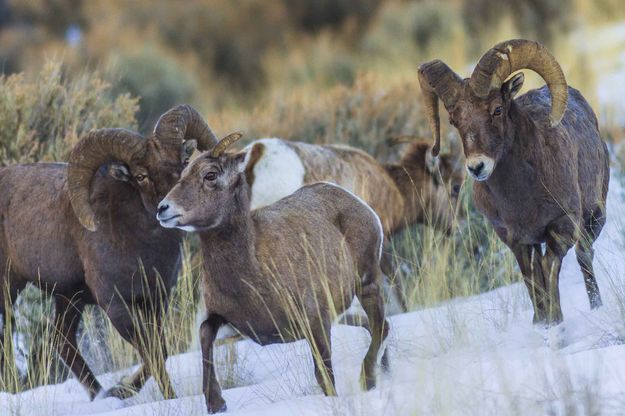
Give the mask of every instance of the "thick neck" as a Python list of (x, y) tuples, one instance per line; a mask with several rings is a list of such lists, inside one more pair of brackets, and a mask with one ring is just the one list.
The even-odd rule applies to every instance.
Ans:
[(177, 230), (168, 230), (160, 226), (154, 214), (147, 211), (137, 190), (127, 184), (108, 177), (95, 177), (92, 189), (92, 203), (101, 222), (101, 228), (109, 233), (112, 239), (118, 240), (117, 236), (118, 232), (130, 236), (149, 244), (160, 245), (172, 239), (177, 245), (182, 238), (182, 233)]
[(512, 102), (509, 112), (511, 119), (506, 134), (506, 147), (494, 171), (489, 179), (481, 183), (492, 191), (501, 194), (505, 194), (510, 190), (528, 189), (528, 185), (534, 184), (536, 175), (539, 168), (537, 164), (539, 159), (537, 154), (542, 147), (543, 138), (533, 121), (525, 111), (514, 102)]
[(234, 205), (222, 223), (213, 228), (199, 232), (202, 250), (204, 268), (210, 279), (218, 285), (224, 292), (238, 292), (237, 286), (254, 280), (259, 274), (260, 270), (256, 257), (254, 224), (250, 210), (249, 186), (245, 183), (238, 187)]

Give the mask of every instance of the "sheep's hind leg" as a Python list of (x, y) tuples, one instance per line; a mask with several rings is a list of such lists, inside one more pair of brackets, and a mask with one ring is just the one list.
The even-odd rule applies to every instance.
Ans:
[[(384, 317), (384, 310), (382, 296), (380, 288), (377, 283), (371, 283), (364, 287), (359, 296), (360, 300), (369, 320), (369, 330), (371, 334), (371, 342), (363, 363), (361, 378), (365, 388), (369, 390), (375, 387), (376, 383), (376, 369), (379, 357), (383, 369), (387, 372), (389, 366), (387, 352), (384, 343), (388, 335), (389, 324)], [(382, 354), (380, 355), (380, 348), (383, 348)]]
[(594, 251), (592, 247), (593, 243), (599, 235), (605, 223), (605, 216), (603, 210), (598, 209), (591, 216), (585, 227), (585, 232), (577, 243), (576, 248), (576, 256), (584, 277), (584, 281), (591, 309), (596, 309), (602, 305), (602, 301), (599, 288), (596, 281), (593, 266)]
[(65, 297), (59, 295), (55, 295), (56, 310), (55, 317), (55, 327), (58, 340), (56, 344), (59, 355), (89, 393), (92, 401), (102, 388), (92, 371), (87, 365), (79, 351), (76, 339), (76, 334), (84, 306), (81, 302), (72, 302)]

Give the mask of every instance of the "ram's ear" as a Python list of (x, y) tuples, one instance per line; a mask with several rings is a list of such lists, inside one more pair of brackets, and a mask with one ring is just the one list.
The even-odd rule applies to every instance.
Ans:
[(505, 99), (509, 100), (513, 99), (516, 95), (521, 89), (523, 85), (524, 81), (524, 73), (520, 72), (515, 75), (507, 81), (501, 86), (501, 90), (502, 94)]
[(118, 162), (113, 162), (108, 164), (108, 175), (113, 178), (120, 181), (127, 182), (130, 180), (130, 173), (128, 167), (124, 163)]
[(188, 161), (196, 149), (197, 147), (197, 140), (193, 139), (189, 139), (191, 140), (186, 140), (182, 145), (181, 155), (181, 159), (184, 163), (184, 161)]

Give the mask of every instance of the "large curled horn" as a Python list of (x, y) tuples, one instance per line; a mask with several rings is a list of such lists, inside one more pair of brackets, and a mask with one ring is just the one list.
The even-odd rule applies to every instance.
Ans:
[(560, 122), (567, 106), (568, 94), (566, 79), (560, 66), (552, 54), (538, 42), (520, 39), (516, 39), (500, 43), (491, 48), (479, 61), (471, 76), (469, 84), (474, 93), (480, 97), (486, 97), (492, 89), (499, 89), (505, 80), (515, 71), (527, 68), (539, 74), (545, 81), (551, 93), (552, 101), (550, 117), (551, 125), (555, 126)]
[(214, 147), (211, 151), (210, 156), (216, 158), (220, 156), (226, 149), (237, 141), (242, 137), (241, 133), (236, 132), (230, 134), (219, 141)]
[(157, 122), (154, 128), (154, 135), (160, 142), (166, 145), (178, 146), (184, 141), (188, 139), (196, 139), (198, 143), (198, 149), (204, 151), (211, 149), (218, 142), (217, 138), (201, 115), (190, 105), (184, 104), (172, 108), (162, 115)]
[(439, 97), (448, 111), (452, 109), (458, 98), (462, 84), (462, 79), (442, 61), (438, 60), (434, 60), (425, 63), (419, 66), (418, 71), (419, 82), (422, 90), (423, 102), (424, 109), (435, 141), (432, 151), (432, 156), (438, 156), (440, 149), (440, 121), (438, 105)]
[(143, 149), (145, 140), (137, 133), (124, 129), (114, 128), (110, 129), (101, 129), (90, 132), (75, 145), (69, 156), (68, 177), (68, 187), (70, 201), (75, 214), (83, 226), (91, 231), (97, 230), (97, 224), (94, 212), (90, 202), (90, 186), (93, 175), (103, 164), (118, 160), (126, 163), (139, 151)]

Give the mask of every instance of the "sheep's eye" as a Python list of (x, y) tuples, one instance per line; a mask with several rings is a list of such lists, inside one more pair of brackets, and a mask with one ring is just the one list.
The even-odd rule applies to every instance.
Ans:
[(185, 158), (183, 161), (183, 166), (186, 167), (189, 163), (189, 158)]
[(497, 106), (499, 107), (496, 107), (493, 113), (494, 116), (500, 116), (502, 114), (503, 110), (502, 106)]
[(457, 184), (452, 186), (452, 194), (455, 196), (459, 195), (460, 190), (461, 186)]
[(211, 181), (213, 181), (217, 179), (217, 173), (213, 172), (209, 172), (204, 176), (204, 180)]
[(138, 182), (141, 182), (145, 180), (146, 179), (146, 175), (140, 174), (138, 175), (136, 175), (135, 178)]

